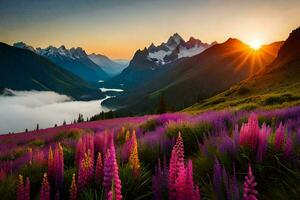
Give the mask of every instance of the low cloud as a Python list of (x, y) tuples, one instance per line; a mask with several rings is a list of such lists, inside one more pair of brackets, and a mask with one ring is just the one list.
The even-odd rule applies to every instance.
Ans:
[(35, 129), (38, 122), (40, 128), (45, 128), (54, 126), (54, 124), (61, 125), (65, 119), (67, 123), (69, 123), (78, 117), (79, 112), (85, 117), (89, 117), (102, 111), (107, 111), (108, 109), (101, 107), (101, 100), (91, 101), (73, 101), (70, 97), (53, 92), (43, 91), (44, 92), (36, 91), (20, 91), (6, 90), (13, 96), (0, 96), (0, 134), (11, 132), (18, 132), (23, 131), (27, 128), (30, 130)]

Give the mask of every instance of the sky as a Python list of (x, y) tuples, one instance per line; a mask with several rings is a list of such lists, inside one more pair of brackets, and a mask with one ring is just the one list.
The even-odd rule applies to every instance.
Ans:
[(153, 43), (157, 45), (165, 41), (176, 32), (186, 40), (193, 36), (205, 42), (223, 42), (230, 37), (237, 38), (247, 43), (253, 40), (261, 40), (264, 44), (286, 39), (291, 31), (300, 25), (300, 0), (212, 0), (208, 1), (200, 0), (64, 0), (0, 0), (0, 41), (10, 44), (18, 41), (22, 41), (32, 46), (45, 48), (49, 45), (59, 46), (63, 44), (68, 48), (80, 46), (90, 53), (98, 53), (106, 55), (114, 59), (131, 59), (135, 51)]

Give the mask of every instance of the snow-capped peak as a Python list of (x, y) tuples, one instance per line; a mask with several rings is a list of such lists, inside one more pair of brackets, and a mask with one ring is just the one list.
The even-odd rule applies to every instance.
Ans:
[(147, 59), (150, 60), (154, 61), (157, 65), (163, 65), (167, 63), (171, 62), (177, 59), (185, 57), (190, 57), (200, 53), (211, 46), (213, 45), (206, 43), (204, 43), (200, 40), (193, 37), (189, 37), (191, 38), (186, 42), (184, 40), (177, 32), (170, 37), (166, 43), (163, 43), (156, 47), (153, 43), (148, 47), (147, 51), (148, 49), (149, 54)]
[(185, 43), (185, 42), (181, 36), (177, 33), (174, 34), (169, 38), (166, 44), (168, 47), (173, 49), (177, 47), (176, 46), (181, 44)]
[(30, 46), (23, 42), (16, 42), (18, 43), (14, 43), (13, 46), (15, 47), (24, 49), (29, 50), (33, 52), (35, 52), (35, 49), (31, 46)]

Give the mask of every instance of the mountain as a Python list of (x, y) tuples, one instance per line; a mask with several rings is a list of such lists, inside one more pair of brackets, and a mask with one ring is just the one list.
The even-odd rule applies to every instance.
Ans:
[(134, 55), (127, 68), (122, 71), (122, 73), (112, 79), (108, 82), (106, 84), (111, 87), (118, 87), (123, 86), (125, 90), (131, 89), (135, 88), (141, 84), (150, 80), (157, 76), (166, 72), (174, 63), (179, 62), (183, 59), (186, 59), (202, 52), (206, 49), (210, 47), (216, 43), (210, 44), (204, 43), (199, 40), (192, 37), (186, 42), (177, 32), (168, 39), (166, 43), (162, 43), (156, 47), (153, 43), (147, 48), (137, 50)]
[[(278, 107), (300, 104), (300, 27), (291, 32), (289, 36), (279, 50), (277, 55), (273, 62), (268, 65), (258, 73), (239, 83), (224, 92), (202, 102), (198, 103), (187, 109), (188, 110), (211, 109), (230, 107), (240, 109), (246, 108), (248, 109)], [(209, 104), (212, 102), (219, 102), (214, 104)]]
[(93, 53), (88, 56), (91, 60), (102, 68), (108, 75), (113, 76), (117, 75), (117, 74), (121, 73), (122, 70), (126, 67), (127, 67), (126, 63), (121, 64), (112, 60), (106, 56), (105, 55), (97, 54)]
[[(119, 112), (131, 112), (136, 113), (153, 112), (158, 103), (161, 96), (163, 95), (167, 104), (171, 107), (176, 110), (189, 106), (200, 100), (210, 97), (227, 89), (233, 85), (253, 75), (259, 71), (262, 71), (266, 65), (271, 63), (275, 58), (282, 42), (278, 42), (268, 45), (263, 46), (259, 51), (255, 51), (247, 45), (236, 39), (229, 38), (226, 42), (219, 44), (215, 44), (201, 53), (191, 57), (177, 60), (164, 66), (165, 71), (138, 85), (138, 87), (127, 89), (127, 93), (111, 101), (106, 102), (107, 106), (117, 104), (124, 107)], [(139, 52), (141, 58), (147, 53), (146, 49)]]
[(125, 67), (127, 67), (129, 64), (129, 60), (123, 59), (117, 59), (113, 60), (113, 61)]
[(3, 43), (0, 43), (0, 90), (7, 88), (15, 90), (29, 90), (50, 91), (54, 91), (61, 94), (65, 94), (79, 100), (96, 99), (104, 97), (104, 95), (96, 87), (67, 71), (63, 69), (47, 59), (34, 53), (34, 52), (19, 48), (13, 47)]
[(100, 80), (105, 80), (109, 78), (108, 74), (99, 66), (91, 60), (83, 49), (79, 47), (75, 48), (68, 49), (63, 45), (58, 48), (54, 47), (55, 46), (50, 46), (44, 49), (40, 48), (34, 48), (22, 42), (14, 43), (14, 47), (26, 49), (35, 52), (35, 53), (44, 57), (50, 60), (54, 63), (69, 71), (78, 76), (86, 81), (91, 82), (96, 82)]

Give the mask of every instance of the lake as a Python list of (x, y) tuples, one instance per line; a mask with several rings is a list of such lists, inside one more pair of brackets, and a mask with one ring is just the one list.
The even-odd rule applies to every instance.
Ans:
[(61, 125), (65, 119), (68, 124), (78, 118), (79, 113), (83, 114), (84, 118), (90, 117), (102, 111), (106, 112), (110, 110), (100, 104), (104, 101), (112, 96), (107, 96), (103, 99), (90, 101), (74, 101), (68, 96), (49, 91), (16, 91), (8, 89), (12, 96), (0, 96), (0, 134), (4, 134), (10, 132), (21, 132), (26, 129), (31, 130), (35, 129), (38, 123), (40, 128), (52, 127), (56, 124)]

